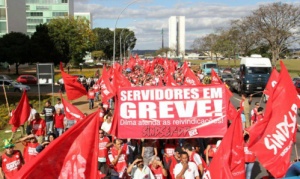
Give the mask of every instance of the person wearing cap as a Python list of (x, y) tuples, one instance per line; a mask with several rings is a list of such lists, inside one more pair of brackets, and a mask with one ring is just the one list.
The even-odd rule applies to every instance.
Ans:
[(166, 153), (164, 155), (164, 165), (168, 171), (169, 173), (169, 177), (170, 175), (171, 179), (175, 179), (175, 176), (173, 172), (174, 169), (177, 164), (180, 163), (181, 160), (180, 153), (183, 152), (181, 148), (181, 146), (180, 148), (179, 146), (175, 148), (174, 155), (170, 156)]
[(21, 139), (20, 140), (25, 147), (23, 151), (24, 159), (26, 164), (27, 163), (31, 161), (31, 160), (37, 156), (38, 152), (36, 151), (36, 147), (40, 144), (37, 141), (36, 137), (32, 134), (29, 135)]
[(180, 178), (191, 179), (200, 179), (200, 178), (197, 165), (193, 162), (189, 161), (189, 156), (187, 152), (183, 152), (179, 155), (181, 156), (181, 160), (180, 163), (176, 164), (176, 165), (173, 171), (176, 179), (182, 179)]
[(61, 98), (57, 98), (57, 105), (56, 103), (54, 107), (56, 109), (54, 110), (61, 109), (61, 113), (64, 114), (64, 107), (61, 101)]
[(20, 151), (18, 150), (14, 150), (14, 146), (16, 146), (12, 143), (11, 139), (5, 139), (4, 141), (4, 145), (5, 151), (0, 157), (0, 164), (1, 170), (0, 175), (4, 178), (10, 179), (14, 178), (15, 174), (21, 169), (22, 165), (24, 165), (24, 160), (22, 155)]

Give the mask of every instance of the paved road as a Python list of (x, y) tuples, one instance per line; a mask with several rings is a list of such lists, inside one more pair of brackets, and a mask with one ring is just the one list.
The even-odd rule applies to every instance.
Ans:
[[(252, 174), (252, 179), (258, 179), (262, 177), (267, 175), (265, 168), (260, 165), (259, 162), (256, 162), (253, 169)], [(239, 105), (241, 98), (239, 95), (234, 93), (233, 98), (232, 96), (231, 101), (235, 107), (239, 106)], [(261, 96), (254, 96), (252, 101), (251, 108), (251, 109), (255, 107), (254, 106), (255, 102), (260, 102), (261, 98)], [(298, 152), (299, 154), (300, 144), (299, 146), (300, 142), (300, 132), (297, 132), (297, 140), (296, 144)], [(296, 157), (295, 147), (293, 147), (293, 149), (291, 159), (295, 159)], [(261, 108), (262, 106), (265, 110), (265, 103), (261, 102)], [(298, 115), (297, 120), (299, 124), (300, 119)]]

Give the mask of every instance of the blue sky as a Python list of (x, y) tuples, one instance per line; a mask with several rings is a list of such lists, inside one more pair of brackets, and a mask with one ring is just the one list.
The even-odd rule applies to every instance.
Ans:
[[(190, 49), (194, 39), (205, 35), (212, 32), (217, 28), (225, 28), (229, 26), (231, 20), (239, 19), (248, 15), (262, 4), (271, 3), (280, 1), (266, 0), (138, 0), (128, 7), (121, 15), (116, 27), (119, 28), (128, 28), (134, 31), (137, 39), (135, 50), (149, 49), (156, 50), (161, 47), (161, 29), (164, 28), (164, 36), (165, 46), (168, 46), (168, 18), (171, 16), (185, 16), (186, 20), (185, 24), (186, 28), (186, 49)], [(91, 12), (93, 17), (93, 28), (97, 27), (114, 29), (116, 20), (120, 13), (127, 5), (134, 1), (124, 0), (74, 0), (75, 4), (74, 3), (75, 12)], [(299, 0), (289, 0), (280, 2), (293, 3), (299, 3)]]

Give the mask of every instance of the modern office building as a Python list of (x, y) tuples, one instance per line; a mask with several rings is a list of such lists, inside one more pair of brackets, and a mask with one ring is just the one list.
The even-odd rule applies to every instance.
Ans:
[(89, 19), (90, 25), (91, 30), (93, 27), (92, 21), (93, 23), (92, 18), (92, 16), (90, 12), (74, 12), (74, 16), (75, 20), (77, 18), (86, 18), (88, 21)]
[(26, 16), (25, 9), (26, 11), (25, 1), (21, 0), (0, 0), (0, 36), (2, 36), (7, 33), (12, 32), (17, 32), (26, 33)]
[(170, 56), (174, 57), (175, 56), (180, 57), (184, 57), (185, 51), (185, 16), (171, 16), (169, 19), (169, 48), (175, 51), (172, 55), (171, 53)]
[[(27, 32), (29, 35), (35, 32), (35, 27), (40, 24), (47, 23), (52, 19), (58, 17), (74, 15), (74, 4), (73, 0), (26, 0), (26, 12), (27, 28)], [(25, 1), (23, 0), (18, 0), (21, 1)]]

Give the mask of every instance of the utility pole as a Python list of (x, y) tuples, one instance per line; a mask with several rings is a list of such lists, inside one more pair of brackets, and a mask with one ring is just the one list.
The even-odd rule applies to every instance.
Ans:
[(162, 27), (162, 33), (161, 31), (162, 37), (162, 50), (164, 47), (164, 32)]

